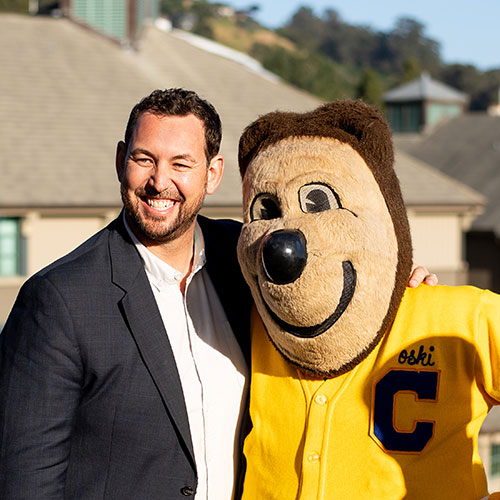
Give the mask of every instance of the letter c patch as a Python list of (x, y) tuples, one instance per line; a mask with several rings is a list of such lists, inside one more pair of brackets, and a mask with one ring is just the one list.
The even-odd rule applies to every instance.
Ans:
[(396, 409), (394, 403), (397, 392), (415, 393), (417, 401), (437, 401), (439, 371), (419, 371), (394, 369), (389, 372), (374, 385), (373, 433), (387, 452), (418, 453), (422, 451), (432, 438), (434, 431), (434, 422), (417, 420), (411, 432), (401, 432), (394, 427)]

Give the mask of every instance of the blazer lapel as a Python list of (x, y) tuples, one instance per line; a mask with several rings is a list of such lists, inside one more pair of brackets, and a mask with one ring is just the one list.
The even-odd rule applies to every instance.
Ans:
[(127, 234), (120, 215), (116, 223), (116, 231), (111, 233), (109, 245), (113, 276), (113, 282), (124, 290), (125, 294), (121, 302), (122, 311), (142, 357), (161, 396), (170, 417), (177, 429), (184, 447), (190, 457), (193, 467), (196, 468), (192, 443), (184, 397), (180, 380), (173, 353), (152, 291), (140, 257), (135, 247)]
[(242, 276), (237, 258), (236, 248), (239, 234), (240, 226), (233, 221), (215, 220), (208, 219), (202, 216), (198, 216), (198, 221), (201, 226), (205, 243), (206, 267), (236, 338), (250, 367), (250, 313), (252, 301), (251, 295), (248, 287)]

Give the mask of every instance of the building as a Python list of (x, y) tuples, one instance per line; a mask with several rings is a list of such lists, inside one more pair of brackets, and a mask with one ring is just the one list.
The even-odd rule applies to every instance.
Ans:
[(445, 121), (423, 134), (396, 134), (395, 141), (397, 147), (414, 157), (431, 165), (444, 174), (481, 193), (485, 201), (484, 212), (472, 221), (465, 235), (465, 259), (469, 274), (469, 283), (500, 293), (500, 198), (498, 194), (500, 190), (500, 116), (483, 113), (465, 113), (452, 119)]
[(429, 74), (425, 72), (417, 79), (409, 82), (385, 93), (382, 97), (386, 107), (387, 117), (393, 131), (397, 133), (404, 132), (422, 132), (447, 119), (461, 115), (466, 109), (468, 102), (467, 95), (431, 78)]
[(450, 285), (462, 285), (470, 282), (468, 265), (466, 261), (464, 236), (477, 216), (483, 211), (486, 199), (482, 195), (451, 177), (444, 174), (423, 161), (404, 152), (396, 143), (396, 162), (395, 167), (401, 184), (414, 244), (414, 262), (424, 264), (438, 275), (440, 282)]

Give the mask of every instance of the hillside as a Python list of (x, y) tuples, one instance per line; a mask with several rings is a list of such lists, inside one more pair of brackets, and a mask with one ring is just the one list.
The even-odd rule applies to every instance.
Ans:
[(210, 3), (205, 0), (161, 0), (162, 12), (170, 18), (174, 26), (190, 30), (253, 56), (261, 62), (265, 68), (277, 74), (286, 81), (323, 99), (331, 99), (341, 97), (362, 98), (376, 106), (382, 107), (381, 97), (383, 93), (393, 87), (417, 77), (425, 70), (433, 77), (469, 95), (471, 110), (485, 110), (491, 104), (498, 102), (498, 90), (500, 86), (500, 69), (483, 72), (470, 65), (447, 65), (442, 61), (439, 43), (426, 36), (424, 25), (411, 18), (401, 18), (396, 21), (393, 28), (386, 32), (379, 32), (367, 27), (351, 25), (343, 21), (335, 10), (327, 9), (318, 17), (310, 7), (303, 6), (298, 9), (287, 24), (275, 30), (266, 29), (251, 17), (259, 7), (253, 4), (244, 10), (235, 10), (224, 3)]

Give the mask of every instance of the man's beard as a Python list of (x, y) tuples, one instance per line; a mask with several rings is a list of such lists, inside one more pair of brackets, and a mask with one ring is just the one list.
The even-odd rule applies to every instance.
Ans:
[(167, 223), (164, 221), (170, 217), (166, 216), (160, 216), (146, 215), (141, 210), (141, 196), (147, 195), (144, 191), (139, 189), (135, 191), (135, 198), (131, 197), (128, 190), (121, 184), (120, 191), (128, 222), (132, 225), (138, 239), (142, 241), (145, 238), (149, 244), (159, 244), (172, 241), (183, 235), (193, 224), (203, 204), (205, 188), (199, 198), (195, 199), (191, 204), (187, 205), (183, 196), (178, 193), (174, 197), (163, 193), (157, 195), (158, 198), (167, 198), (171, 197), (177, 201), (179, 205), (175, 219), (171, 220)]

